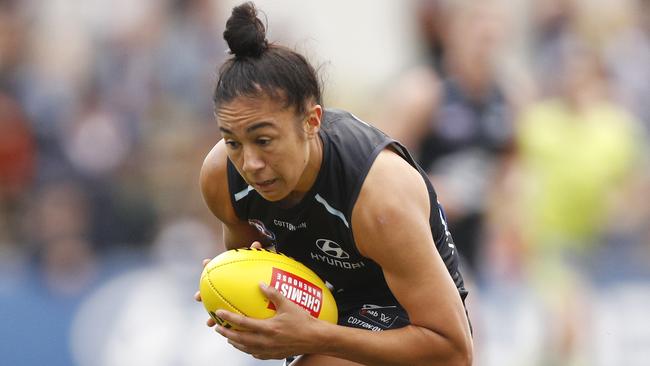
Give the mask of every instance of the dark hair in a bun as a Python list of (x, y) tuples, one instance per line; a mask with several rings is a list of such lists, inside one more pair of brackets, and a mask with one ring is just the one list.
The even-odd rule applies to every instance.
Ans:
[(297, 114), (306, 112), (306, 102), (311, 100), (322, 105), (320, 83), (316, 72), (305, 57), (286, 47), (270, 43), (266, 39), (266, 30), (264, 25), (257, 16), (257, 10), (252, 2), (246, 2), (232, 9), (232, 13), (226, 24), (226, 29), (223, 35), (230, 48), (232, 56), (221, 66), (213, 97), (215, 108), (240, 96), (255, 97), (267, 96), (284, 103), (284, 107), (294, 107)]
[(250, 1), (233, 8), (231, 17), (227, 21), (225, 30), (223, 36), (229, 46), (231, 54), (235, 55), (235, 57), (259, 57), (268, 47), (268, 42), (266, 39), (266, 30), (264, 25), (257, 16), (257, 11), (254, 5)]

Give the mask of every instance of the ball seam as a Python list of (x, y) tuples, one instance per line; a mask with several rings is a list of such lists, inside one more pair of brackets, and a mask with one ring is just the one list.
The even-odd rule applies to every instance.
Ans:
[(242, 315), (247, 316), (246, 314), (239, 309), (233, 304), (225, 298), (213, 284), (212, 281), (208, 275), (207, 277), (208, 283), (211, 288), (215, 293), (217, 295), (222, 299), (222, 301), (226, 303), (237, 312)]

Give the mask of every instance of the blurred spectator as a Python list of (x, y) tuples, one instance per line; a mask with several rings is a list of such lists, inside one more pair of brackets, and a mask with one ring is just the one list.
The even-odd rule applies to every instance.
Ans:
[(608, 218), (610, 201), (633, 171), (634, 163), (641, 151), (642, 135), (637, 121), (627, 112), (608, 97), (609, 86), (602, 61), (596, 52), (583, 44), (573, 42), (566, 44), (564, 51), (566, 61), (562, 70), (563, 92), (562, 97), (545, 100), (532, 106), (523, 114), (519, 140), (522, 158), (531, 191), (527, 196), (525, 216), (529, 218), (524, 226), (531, 240), (539, 245), (569, 244), (576, 249), (593, 245), (606, 226), (603, 221)]
[(632, 176), (641, 145), (638, 122), (620, 106), (611, 101), (608, 95), (610, 86), (599, 52), (575, 39), (563, 44), (560, 74), (562, 93), (559, 97), (545, 100), (533, 105), (523, 113), (518, 139), (524, 172), (521, 176), (524, 190), (518, 215), (527, 253), (526, 261), (533, 281), (544, 296), (550, 313), (555, 321), (548, 326), (546, 365), (568, 365), (574, 362), (588, 362), (588, 356), (580, 347), (591, 310), (588, 304), (590, 285), (585, 270), (595, 246), (602, 242), (608, 219), (612, 219), (612, 202), (620, 193)]
[(95, 254), (90, 235), (91, 216), (89, 214), (89, 200), (82, 188), (73, 181), (62, 181), (45, 186), (33, 199), (33, 223), (38, 230), (29, 229), (29, 235), (34, 245), (34, 254), (45, 284), (53, 293), (70, 294), (78, 293), (82, 289), (93, 279), (95, 268)]
[[(506, 79), (502, 77), (496, 61), (504, 40), (508, 14), (500, 1), (462, 2), (435, 8), (445, 12), (436, 16), (445, 19), (447, 27), (443, 31), (429, 27), (423, 28), (437, 33), (424, 38), (429, 41), (443, 40), (442, 74), (438, 76), (434, 67), (421, 67), (411, 71), (401, 80), (389, 96), (388, 106), (378, 120), (379, 127), (414, 150), (421, 165), (430, 175), (446, 213), (457, 247), (472, 269), (477, 268), (479, 247), (483, 239), (483, 228), (487, 198), (500, 173), (507, 163), (513, 136), (513, 102), (507, 94)], [(427, 48), (438, 48), (437, 44), (426, 44)]]
[(26, 20), (17, 1), (3, 1), (0, 5), (0, 90), (7, 91), (15, 88), (20, 72), (21, 63), (24, 57), (25, 49), (27, 44), (26, 40), (25, 21)]
[(562, 67), (562, 45), (565, 39), (575, 32), (576, 0), (535, 0), (531, 11), (533, 15), (532, 24), (531, 50), (532, 54), (532, 64), (540, 96), (546, 97), (560, 93), (561, 77), (556, 71), (558, 67)]
[(174, 0), (169, 2), (169, 26), (166, 28), (157, 59), (157, 73), (160, 79), (161, 86), (166, 92), (165, 97), (173, 100), (177, 108), (186, 108), (193, 111), (201, 118), (203, 123), (213, 123), (213, 107), (211, 98), (216, 70), (216, 66), (225, 54), (226, 48), (218, 36), (221, 32), (222, 25), (217, 22), (218, 11), (213, 0)]
[(442, 74), (444, 70), (443, 62), (446, 51), (444, 46), (447, 42), (449, 22), (448, 16), (451, 6), (449, 0), (418, 0), (414, 10), (419, 33), (424, 46), (425, 56), (433, 67), (436, 72)]
[(617, 1), (610, 1), (610, 6), (601, 10), (602, 16), (597, 19), (601, 24), (592, 26), (595, 37), (601, 39), (606, 64), (609, 70), (612, 81), (612, 92), (617, 101), (643, 123), (646, 131), (650, 133), (650, 106), (647, 102), (650, 98), (650, 44), (650, 29), (644, 28), (643, 22), (650, 8), (644, 10), (640, 3), (649, 1), (637, 0), (621, 0)]
[(130, 133), (125, 121), (112, 110), (101, 103), (95, 91), (90, 91), (88, 96), (84, 94), (80, 110), (76, 112), (76, 118), (64, 127), (62, 140), (65, 156), (76, 172), (85, 177), (92, 178), (109, 178), (124, 163), (132, 149), (134, 138)]
[(24, 269), (25, 256), (22, 243), (25, 239), (18, 228), (22, 226), (22, 220), (25, 214), (35, 172), (35, 140), (27, 119), (15, 99), (0, 90), (0, 276), (10, 280)]
[(5, 276), (2, 280), (7, 286), (0, 293), (0, 322), (5, 325), (0, 329), (0, 336), (3, 340), (0, 349), (4, 363), (16, 365), (34, 365), (46, 363), (50, 365), (72, 365), (68, 348), (67, 335), (79, 302), (96, 281), (98, 270), (92, 245), (88, 240), (88, 202), (82, 190), (73, 182), (67, 181), (45, 186), (30, 199), (33, 205), (28, 217), (30, 225), (23, 225), (27, 231), (21, 241), (26, 251), (26, 243), (33, 243), (29, 248), (30, 260), (23, 261), (24, 271), (17, 267), (10, 273), (3, 271)]
[(0, 201), (3, 211), (16, 204), (24, 198), (25, 194), (31, 187), (32, 180), (35, 173), (35, 141), (29, 123), (19, 105), (11, 96), (0, 92)]
[(616, 99), (642, 122), (650, 127), (650, 107), (645, 102), (650, 96), (650, 70), (647, 66), (650, 62), (650, 34), (644, 26), (644, 17), (648, 15), (643, 10), (645, 0), (603, 0), (595, 2), (575, 0), (540, 0), (535, 3), (534, 14), (533, 64), (542, 96), (547, 97), (561, 93), (562, 76), (557, 70), (565, 60), (562, 54), (566, 42), (571, 42), (572, 37), (580, 37), (588, 43), (604, 52), (604, 61), (607, 67), (611, 83), (611, 91)]

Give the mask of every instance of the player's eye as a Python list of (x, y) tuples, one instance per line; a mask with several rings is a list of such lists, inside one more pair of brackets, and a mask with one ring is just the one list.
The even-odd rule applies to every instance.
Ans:
[(241, 144), (239, 142), (232, 140), (225, 140), (225, 143), (229, 149), (235, 149), (239, 148)]
[(257, 140), (256, 138), (256, 143), (261, 146), (268, 146), (271, 142), (272, 140), (269, 138), (258, 138)]

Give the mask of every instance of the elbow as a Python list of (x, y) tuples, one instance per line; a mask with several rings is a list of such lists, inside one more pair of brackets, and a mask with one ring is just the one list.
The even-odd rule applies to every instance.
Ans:
[(473, 352), (471, 348), (462, 350), (458, 349), (451, 350), (444, 355), (436, 354), (435, 356), (423, 358), (413, 364), (420, 366), (442, 365), (449, 366), (473, 366)]
[(454, 350), (455, 351), (452, 357), (453, 361), (448, 364), (450, 365), (465, 366), (469, 366), (473, 365), (473, 343), (471, 338), (466, 340), (457, 346)]
[[(419, 328), (423, 333), (429, 336), (420, 338), (424, 343), (420, 344), (424, 352), (411, 364), (421, 366), (443, 365), (448, 366), (469, 366), (473, 365), (474, 359), (474, 352), (473, 341), (470, 329), (467, 326), (464, 331), (460, 329), (456, 332), (450, 332), (446, 334), (441, 332), (436, 332), (429, 329)], [(431, 346), (436, 343), (436, 347)]]
[(469, 349), (468, 351), (460, 353), (457, 358), (457, 362), (453, 364), (460, 366), (472, 366), (473, 364), (473, 352)]
[(460, 344), (456, 345), (450, 344), (446, 350), (442, 352), (439, 350), (433, 354), (430, 354), (421, 358), (411, 364), (422, 366), (443, 365), (448, 366), (473, 366), (473, 347), (471, 341), (468, 343)]
[(447, 366), (469, 366), (473, 365), (473, 353), (471, 349), (462, 350), (456, 349), (448, 354), (443, 359), (436, 357), (435, 359), (427, 360), (420, 364), (429, 366), (432, 365), (441, 365), (443, 364)]
[(436, 361), (429, 360), (426, 365), (439, 364), (458, 366), (469, 366), (473, 365), (474, 356), (473, 343), (470, 335), (454, 342), (450, 340), (449, 347), (445, 353), (444, 360), (436, 357)]

